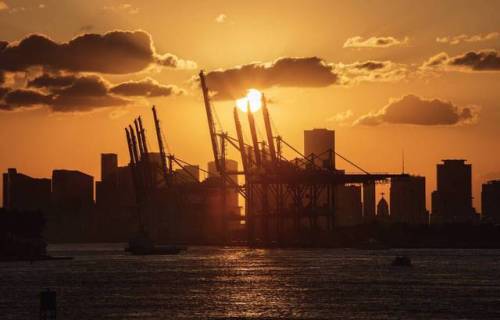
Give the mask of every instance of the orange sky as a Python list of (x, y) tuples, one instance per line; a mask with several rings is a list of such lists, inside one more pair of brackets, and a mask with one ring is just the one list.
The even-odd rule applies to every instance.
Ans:
[[(281, 136), (301, 150), (303, 130), (323, 126), (337, 131), (337, 151), (369, 171), (398, 173), (401, 169), (401, 153), (404, 148), (407, 172), (426, 176), (428, 195), (435, 187), (435, 164), (443, 158), (466, 158), (473, 166), (475, 207), (480, 210), (480, 184), (487, 179), (500, 178), (500, 65), (498, 52), (500, 48), (500, 1), (259, 1), (92, 1), (12, 1), (0, 0), (0, 40), (7, 41), (10, 48), (32, 33), (42, 34), (56, 43), (65, 43), (84, 33), (104, 34), (114, 30), (132, 31), (141, 30), (149, 33), (156, 55), (173, 54), (184, 64), (172, 67), (156, 64), (140, 71), (123, 73), (60, 69), (34, 66), (29, 69), (5, 71), (3, 87), (13, 90), (25, 88), (28, 82), (43, 73), (61, 74), (96, 75), (106, 80), (109, 86), (150, 77), (162, 85), (174, 85), (185, 90), (185, 94), (155, 97), (125, 96), (132, 101), (125, 106), (99, 107), (77, 112), (65, 112), (45, 104), (25, 106), (4, 104), (9, 111), (0, 111), (0, 171), (13, 166), (24, 173), (38, 177), (50, 176), (52, 168), (74, 168), (99, 177), (99, 153), (116, 152), (122, 165), (128, 158), (123, 128), (137, 115), (144, 115), (150, 147), (156, 149), (150, 105), (157, 104), (170, 151), (188, 162), (205, 165), (212, 157), (201, 93), (190, 80), (201, 68), (207, 71), (232, 69), (255, 62), (268, 63), (256, 65), (272, 78), (269, 83), (258, 82), (273, 102), (269, 107), (274, 122)], [(337, 80), (317, 86), (305, 81), (303, 73), (292, 73), (297, 82), (290, 86), (288, 74), (278, 73), (276, 59), (287, 57), (297, 59), (316, 56), (322, 61), (319, 67), (330, 70)], [(233, 100), (214, 102), (224, 129), (233, 133), (232, 112)], [(411, 94), (417, 96), (419, 105), (395, 106), (408, 108), (392, 117), (389, 104)], [(368, 61), (385, 63), (382, 69), (362, 69), (360, 65)], [(426, 62), (442, 52), (443, 60), (431, 67)], [(443, 120), (451, 109), (457, 118), (449, 123)], [(367, 125), (358, 120), (367, 118), (378, 121), (376, 125)], [(413, 124), (403, 123), (402, 118), (421, 119)], [(351, 171), (351, 167), (339, 160), (337, 165)], [(464, 55), (469, 52), (475, 53), (474, 57)], [(438, 105), (429, 103), (438, 98)], [(462, 113), (465, 108), (473, 114)]]

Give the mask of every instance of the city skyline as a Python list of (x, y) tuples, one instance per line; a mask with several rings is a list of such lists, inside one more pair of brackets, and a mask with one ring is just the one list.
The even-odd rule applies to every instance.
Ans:
[[(401, 155), (404, 149), (406, 172), (426, 176), (427, 208), (430, 208), (430, 192), (436, 188), (435, 164), (444, 159), (467, 159), (473, 166), (473, 188), (474, 206), (480, 212), (481, 183), (500, 177), (499, 154), (491, 151), (500, 149), (498, 73), (499, 28), (495, 13), (499, 8), (497, 2), (479, 2), (472, 8), (468, 2), (445, 2), (420, 6), (409, 2), (390, 2), (381, 7), (375, 3), (318, 1), (312, 7), (300, 2), (257, 2), (252, 5), (222, 1), (209, 5), (193, 2), (171, 3), (169, 12), (159, 0), (142, 3), (138, 1), (66, 2), (1, 1), (0, 37), (4, 54), (10, 66), (2, 65), (2, 88), (35, 90), (48, 95), (55, 91), (42, 82), (58, 78), (72, 84), (93, 83), (110, 92), (97, 99), (75, 99), (74, 90), (58, 91), (59, 100), (28, 102), (11, 93), (2, 102), (0, 137), (0, 170), (15, 167), (27, 174), (38, 177), (49, 176), (51, 168), (74, 168), (98, 177), (99, 162), (95, 155), (102, 152), (114, 152), (126, 160), (127, 147), (122, 138), (122, 127), (138, 114), (146, 114), (146, 131), (154, 132), (147, 111), (151, 104), (157, 105), (166, 131), (166, 140), (173, 153), (191, 161), (205, 164), (212, 158), (200, 93), (192, 81), (199, 69), (204, 69), (212, 83), (221, 93), (214, 103), (222, 123), (230, 123), (232, 108), (242, 89), (253, 87), (263, 90), (270, 99), (269, 109), (279, 132), (298, 148), (302, 149), (302, 131), (315, 128), (335, 129), (337, 136), (337, 150), (370, 171), (401, 172)], [(85, 66), (51, 62), (14, 61), (4, 52), (32, 34), (39, 34), (60, 45), (84, 34), (95, 34), (104, 39), (117, 30), (127, 31), (136, 45), (154, 46), (135, 64), (114, 60), (113, 68), (106, 68), (91, 58)], [(231, 80), (247, 86), (224, 91), (224, 76), (235, 75)], [(261, 70), (250, 78), (243, 72), (236, 74), (237, 66), (246, 66), (243, 70)], [(273, 41), (266, 36), (271, 28), (280, 42)], [(420, 117), (410, 110), (423, 107), (426, 113)], [(295, 69), (293, 80), (284, 73), (290, 66)], [(131, 87), (139, 83), (142, 89), (131, 94)], [(338, 167), (350, 170), (347, 164), (338, 159)], [(171, 28), (163, 28), (162, 21), (170, 20)], [(402, 12), (413, 11), (410, 21)], [(461, 25), (462, 18), (475, 23)], [(232, 133), (234, 128), (228, 124), (225, 129)], [(445, 14), (453, 7), (454, 16)], [(440, 21), (430, 26), (425, 21)], [(265, 80), (271, 74), (274, 80)]]

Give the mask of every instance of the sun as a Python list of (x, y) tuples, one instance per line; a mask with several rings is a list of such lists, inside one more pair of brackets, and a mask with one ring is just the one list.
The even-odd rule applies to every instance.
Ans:
[(257, 112), (262, 106), (262, 94), (259, 90), (255, 89), (249, 89), (246, 96), (242, 98), (236, 100), (236, 105), (241, 111), (246, 112), (248, 111), (248, 106), (250, 106), (250, 111), (253, 112)]

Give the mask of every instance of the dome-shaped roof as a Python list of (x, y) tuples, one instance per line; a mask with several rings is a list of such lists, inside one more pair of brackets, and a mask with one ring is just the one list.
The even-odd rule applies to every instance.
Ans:
[(385, 198), (382, 196), (377, 206), (377, 215), (380, 216), (388, 216), (389, 214), (389, 206)]

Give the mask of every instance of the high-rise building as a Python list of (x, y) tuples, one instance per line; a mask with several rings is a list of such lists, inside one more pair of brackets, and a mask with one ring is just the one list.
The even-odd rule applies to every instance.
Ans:
[(199, 182), (200, 180), (200, 173), (199, 166), (197, 165), (187, 165), (182, 168), (175, 170), (174, 175), (174, 182), (177, 183), (188, 183)]
[(345, 185), (340, 185), (335, 187), (335, 226), (349, 226), (358, 225), (362, 223), (362, 214), (361, 191), (361, 187), (353, 185), (343, 186)]
[(443, 163), (437, 165), (437, 190), (432, 193), (432, 210), (431, 223), (472, 223), (475, 219), (475, 215), (472, 203), (472, 186), (471, 182), (472, 172), (471, 164), (466, 164), (464, 160), (443, 160)]
[(489, 222), (495, 224), (500, 224), (500, 180), (493, 180), (486, 183), (482, 185), (481, 199), (482, 203), (482, 221)]
[[(239, 206), (239, 194), (237, 190), (233, 186), (232, 188), (228, 183), (228, 187), (226, 195), (226, 201), (229, 212), (233, 212), (235, 215), (239, 215), (240, 211)], [(226, 159), (225, 164), (226, 170), (232, 172), (238, 172), (238, 162), (230, 159)], [(211, 160), (208, 164), (208, 177), (216, 177), (220, 176), (216, 169), (215, 162)], [(238, 176), (236, 174), (228, 176), (234, 183), (238, 184)]]
[(20, 210), (42, 210), (46, 209), (50, 206), (51, 192), (51, 180), (34, 178), (17, 172), (16, 168), (9, 168), (7, 172), (3, 174), (3, 206), (5, 209)]
[(118, 163), (118, 159), (117, 154), (107, 153), (103, 154), (101, 154), (101, 181), (115, 181), (117, 178)]
[(56, 208), (67, 209), (80, 209), (90, 207), (93, 203), (93, 177), (81, 172), (73, 170), (53, 170), (52, 177), (52, 203)]
[(313, 160), (315, 165), (324, 168), (335, 169), (335, 131), (326, 129), (315, 129), (311, 130), (304, 130), (304, 155), (308, 158)]
[(425, 177), (417, 176), (403, 176), (399, 177), (391, 178), (390, 195), (390, 203), (391, 219), (395, 222), (418, 225), (428, 224), (428, 216), (426, 208)]

